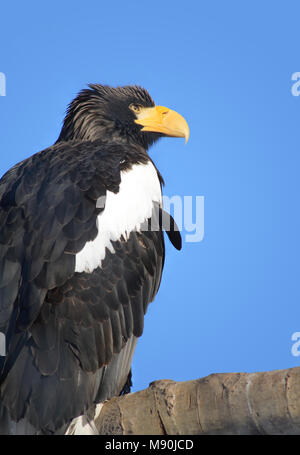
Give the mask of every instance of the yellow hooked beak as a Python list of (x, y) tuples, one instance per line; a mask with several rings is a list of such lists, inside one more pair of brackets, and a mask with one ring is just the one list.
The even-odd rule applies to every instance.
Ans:
[(142, 131), (145, 131), (162, 133), (168, 136), (177, 137), (184, 137), (187, 144), (189, 136), (189, 129), (188, 125), (186, 121), (181, 115), (174, 111), (166, 107), (160, 106), (156, 106), (154, 107), (146, 108), (142, 107), (136, 115), (137, 119), (135, 122), (136, 123), (143, 126)]

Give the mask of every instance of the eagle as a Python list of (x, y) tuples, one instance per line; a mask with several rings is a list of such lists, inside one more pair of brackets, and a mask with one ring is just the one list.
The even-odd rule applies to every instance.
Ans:
[(165, 255), (164, 230), (177, 250), (181, 248), (181, 237), (175, 222), (163, 209), (162, 200), (163, 179), (148, 153), (149, 147), (163, 136), (189, 138), (189, 129), (186, 120), (174, 110), (156, 105), (147, 91), (139, 86), (114, 87), (91, 83), (78, 94), (68, 106), (59, 137), (55, 143), (12, 167), (0, 180), (0, 331), (5, 337), (5, 355), (0, 357), (0, 434), (97, 434), (94, 418), (100, 413), (104, 401), (129, 391), (131, 384), (131, 364), (138, 337), (142, 336), (145, 314), (160, 285)]

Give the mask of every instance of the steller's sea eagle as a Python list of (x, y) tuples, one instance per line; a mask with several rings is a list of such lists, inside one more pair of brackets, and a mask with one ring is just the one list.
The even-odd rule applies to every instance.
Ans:
[(155, 104), (146, 90), (137, 86), (113, 87), (89, 84), (69, 105), (59, 137), (55, 144), (14, 166), (0, 179), (0, 332), (6, 336), (6, 355), (0, 358), (0, 434), (81, 434), (96, 433), (94, 418), (105, 400), (129, 390), (132, 358), (138, 337), (142, 335), (145, 312), (158, 291), (164, 262), (164, 229), (176, 248), (181, 249), (181, 238), (172, 218), (162, 210), (162, 177), (146, 151), (160, 136), (189, 137), (189, 128), (184, 118), (174, 111)]

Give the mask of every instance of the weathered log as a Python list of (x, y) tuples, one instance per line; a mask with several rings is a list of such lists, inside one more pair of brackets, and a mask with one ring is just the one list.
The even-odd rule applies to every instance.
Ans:
[(175, 382), (171, 380), (161, 380), (153, 382), (147, 389), (134, 393), (112, 399), (105, 403), (99, 416), (95, 422), (100, 434), (111, 435), (173, 435), (244, 434), (248, 435), (265, 434), (300, 434), (300, 367), (289, 369), (255, 373), (242, 373), (212, 374), (206, 377), (185, 382)]

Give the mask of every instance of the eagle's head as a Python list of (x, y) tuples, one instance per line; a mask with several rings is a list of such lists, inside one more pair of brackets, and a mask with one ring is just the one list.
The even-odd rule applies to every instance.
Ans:
[(161, 136), (184, 137), (188, 141), (189, 131), (187, 123), (183, 117), (171, 109), (161, 106), (156, 106), (148, 92), (143, 88), (136, 86), (113, 87), (94, 84), (90, 84), (88, 89), (83, 89), (69, 105), (61, 132), (57, 142), (73, 140), (85, 140), (89, 141), (100, 140), (115, 140), (142, 145), (146, 149)]

